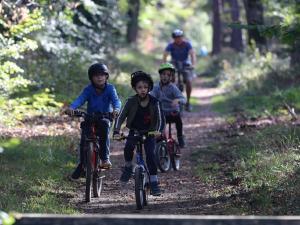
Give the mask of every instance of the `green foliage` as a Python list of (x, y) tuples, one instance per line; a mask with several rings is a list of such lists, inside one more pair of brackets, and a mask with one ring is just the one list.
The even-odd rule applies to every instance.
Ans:
[(229, 114), (240, 112), (250, 117), (269, 116), (270, 114), (277, 115), (282, 115), (287, 114), (287, 110), (283, 107), (285, 102), (299, 110), (299, 100), (297, 93), (299, 91), (298, 84), (295, 80), (295, 71), (289, 67), (289, 58), (281, 58), (270, 52), (264, 55), (255, 50), (253, 53), (250, 53), (235, 55), (230, 54), (231, 58), (227, 52), (217, 57), (213, 65), (217, 65), (213, 68), (217, 70), (219, 83), (224, 90), (226, 94), (221, 95), (213, 98), (214, 107), (218, 112)]
[[(222, 190), (215, 190), (220, 195), (224, 195), (233, 196), (229, 200), (227, 207), (234, 209), (239, 208), (238, 214), (259, 214), (264, 215), (285, 214), (295, 214), (299, 213), (298, 200), (300, 196), (299, 187), (300, 187), (298, 166), (300, 157), (299, 141), (300, 129), (297, 127), (290, 127), (282, 125), (268, 127), (260, 130), (254, 130), (244, 131), (243, 135), (224, 140), (218, 143), (213, 143), (193, 156), (198, 162), (197, 172), (205, 182), (212, 183), (217, 187), (222, 182)], [(210, 164), (205, 163), (213, 161)]]
[(34, 81), (42, 89), (50, 89), (51, 93), (55, 93), (55, 99), (58, 101), (69, 102), (74, 99), (89, 82), (87, 75), (87, 69), (92, 63), (102, 61), (108, 65), (112, 73), (118, 70), (116, 67), (117, 63), (116, 54), (122, 41), (122, 29), (123, 23), (122, 16), (117, 9), (117, 5), (115, 1), (87, 1), (83, 0), (78, 2), (52, 2), (50, 7), (47, 2), (41, 2), (44, 12), (46, 26), (41, 30), (35, 34), (35, 38), (39, 44), (40, 48), (34, 52), (28, 52), (23, 59), (19, 61), (26, 72), (25, 77)]
[[(9, 26), (9, 21), (5, 21), (6, 17), (1, 18), (3, 23), (5, 23), (7, 28), (7, 33), (0, 35), (1, 40), (0, 45), (0, 91), (1, 96), (0, 101), (0, 106), (1, 110), (0, 117), (0, 121), (13, 125), (15, 123), (15, 119), (23, 119), (25, 115), (36, 115), (51, 109), (54, 111), (60, 105), (54, 99), (54, 95), (51, 95), (49, 90), (44, 90), (34, 93), (29, 93), (30, 88), (35, 86), (37, 84), (32, 80), (28, 79), (24, 74), (25, 71), (18, 65), (17, 61), (23, 58), (25, 52), (36, 50), (38, 46), (36, 41), (29, 38), (29, 34), (41, 28), (44, 24), (44, 20), (39, 9), (32, 12), (24, 16), (25, 18), (17, 23)], [(18, 95), (22, 92), (23, 96)], [(23, 95), (27, 92), (27, 96)]]
[(155, 44), (155, 48), (159, 49), (160, 53), (162, 52), (166, 45), (171, 39), (171, 33), (176, 27), (184, 30), (186, 38), (191, 41), (196, 51), (203, 45), (210, 49), (211, 45), (212, 30), (209, 21), (209, 14), (201, 8), (206, 1), (201, 2), (193, 1), (188, 2), (180, 0), (173, 1), (169, 0), (165, 1), (161, 1), (155, 4), (147, 4), (142, 11), (139, 19), (141, 28), (142, 40), (141, 45), (143, 49), (147, 48), (148, 41), (144, 39), (151, 35), (153, 39), (153, 44)]
[(4, 225), (13, 225), (15, 222), (15, 218), (11, 215), (7, 214), (4, 212), (0, 211), (0, 223)]
[(300, 34), (300, 4), (296, 1), (287, 1), (277, 0), (275, 1), (267, 1), (264, 3), (267, 9), (267, 14), (266, 12), (267, 19), (267, 23), (263, 25), (252, 25), (234, 24), (234, 23), (228, 26), (234, 28), (247, 29), (258, 29), (260, 33), (269, 38), (273, 38), (274, 37), (279, 39), (282, 43), (287, 44), (291, 46), (297, 41)]
[(0, 145), (5, 149), (0, 155), (0, 163), (1, 177), (0, 175), (1, 191), (0, 208), (6, 211), (16, 211), (22, 213), (28, 212), (45, 213), (75, 213), (76, 211), (68, 202), (68, 196), (73, 195), (74, 189), (68, 180), (64, 179), (71, 170), (74, 165), (69, 162), (73, 159), (71, 154), (65, 151), (70, 146), (72, 142), (70, 138), (62, 137), (42, 137), (29, 140), (13, 139), (0, 139)]

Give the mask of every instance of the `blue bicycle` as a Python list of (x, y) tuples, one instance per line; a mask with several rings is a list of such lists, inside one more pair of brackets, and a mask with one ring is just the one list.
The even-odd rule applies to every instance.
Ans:
[(116, 138), (116, 140), (133, 139), (137, 140), (136, 147), (136, 155), (135, 153), (136, 159), (136, 165), (134, 169), (134, 173), (135, 189), (135, 197), (137, 209), (143, 209), (148, 203), (148, 197), (150, 193), (150, 176), (149, 171), (147, 167), (143, 158), (143, 146), (144, 142), (149, 135), (154, 135), (154, 132), (144, 132), (134, 131), (134, 135), (132, 136), (127, 136), (121, 135), (121, 137), (120, 138)]

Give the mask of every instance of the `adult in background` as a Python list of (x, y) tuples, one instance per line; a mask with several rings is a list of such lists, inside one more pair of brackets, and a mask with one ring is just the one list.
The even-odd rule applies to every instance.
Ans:
[(166, 63), (167, 61), (168, 55), (171, 55), (171, 61), (174, 66), (178, 69), (178, 65), (183, 65), (184, 69), (183, 78), (183, 82), (185, 83), (186, 89), (186, 93), (187, 101), (185, 107), (186, 111), (191, 111), (190, 98), (192, 90), (192, 81), (194, 74), (193, 68), (195, 67), (196, 57), (195, 53), (192, 46), (190, 42), (184, 39), (184, 35), (183, 31), (179, 29), (175, 29), (172, 33), (173, 42), (169, 43), (165, 49), (164, 53), (163, 54), (163, 62)]

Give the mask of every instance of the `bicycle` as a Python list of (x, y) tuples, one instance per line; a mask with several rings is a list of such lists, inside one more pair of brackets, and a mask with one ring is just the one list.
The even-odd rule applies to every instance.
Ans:
[(150, 193), (150, 174), (148, 169), (144, 161), (143, 156), (143, 144), (147, 136), (152, 135), (154, 135), (154, 132), (145, 132), (137, 131), (135, 130), (133, 136), (124, 136), (122, 133), (120, 138), (114, 138), (117, 140), (122, 140), (126, 139), (133, 138), (137, 140), (136, 149), (136, 165), (134, 169), (134, 173), (135, 189), (135, 195), (136, 205), (137, 209), (143, 209), (145, 205), (146, 207), (148, 204), (148, 197)]
[(162, 172), (166, 172), (170, 170), (172, 165), (172, 167), (174, 171), (178, 171), (180, 168), (180, 158), (181, 154), (179, 145), (176, 140), (172, 137), (172, 130), (171, 132), (172, 126), (172, 122), (168, 122), (168, 137), (165, 131), (164, 135), (163, 133), (162, 139), (157, 143), (155, 152), (157, 165), (160, 171)]
[(86, 186), (85, 193), (85, 201), (90, 203), (91, 199), (92, 189), (93, 191), (93, 197), (100, 197), (102, 189), (102, 181), (105, 176), (101, 176), (101, 172), (107, 168), (100, 168), (100, 159), (99, 154), (101, 150), (99, 144), (99, 137), (96, 136), (96, 121), (103, 118), (111, 120), (113, 115), (110, 113), (97, 113), (89, 114), (85, 112), (78, 110), (74, 110), (71, 116), (78, 117), (82, 117), (84, 120), (80, 127), (82, 131), (88, 127), (83, 126), (89, 126), (89, 132), (83, 136), (84, 140), (83, 139), (84, 147), (84, 153), (83, 165), (85, 172), (85, 176), (86, 180), (85, 185)]
[(177, 75), (177, 82), (176, 84), (180, 91), (183, 92), (184, 90), (184, 84), (185, 80), (184, 80), (187, 73), (191, 72), (187, 70), (193, 70), (193, 68), (187, 63), (182, 61), (174, 61), (171, 63), (175, 66)]

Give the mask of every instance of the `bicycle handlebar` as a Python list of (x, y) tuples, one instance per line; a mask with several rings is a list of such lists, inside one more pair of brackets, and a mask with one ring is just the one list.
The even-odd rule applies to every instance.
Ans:
[(135, 130), (133, 136), (127, 135), (123, 135), (125, 134), (121, 133), (119, 138), (115, 138), (113, 137), (114, 140), (121, 141), (125, 139), (134, 137), (138, 138), (142, 138), (146, 136), (153, 136), (161, 134), (160, 132), (156, 131), (139, 131)]
[(92, 114), (79, 110), (72, 110), (72, 113), (65, 113), (72, 117), (83, 117), (84, 119), (89, 118), (95, 119), (98, 118), (106, 118), (112, 120), (113, 118), (113, 114), (109, 112), (105, 113), (90, 113)]

